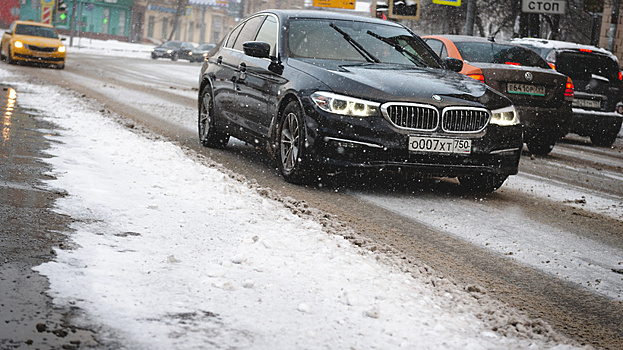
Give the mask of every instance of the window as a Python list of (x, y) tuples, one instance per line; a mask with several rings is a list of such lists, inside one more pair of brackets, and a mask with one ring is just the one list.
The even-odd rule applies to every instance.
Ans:
[[(447, 57), (447, 53), (445, 49), (445, 46), (442, 41), (435, 39), (426, 39), (425, 41), (438, 56), (443, 59)], [(445, 57), (442, 54), (442, 52), (446, 52)]]
[(273, 57), (276, 55), (277, 33), (278, 26), (276, 18), (272, 16), (267, 16), (266, 19), (262, 25), (255, 40), (269, 43), (271, 47), (270, 53)]
[(121, 11), (119, 12), (118, 27), (118, 31), (117, 31), (119, 35), (125, 35), (126, 17), (126, 13), (125, 11)]
[(163, 18), (162, 29), (161, 39), (165, 40), (167, 39), (168, 25), (168, 20), (167, 18)]
[(523, 47), (490, 43), (467, 42), (459, 42), (454, 43), (465, 61), (480, 62), (503, 64), (518, 64), (524, 66), (530, 66), (544, 68), (550, 68), (545, 60), (532, 50)]
[(234, 29), (231, 33), (228, 38), (227, 44), (224, 46), (228, 48), (233, 48), (233, 46), (241, 30), (244, 25), (244, 23), (242, 23)]
[(148, 24), (147, 37), (152, 38), (154, 37), (154, 31), (155, 21), (155, 17), (153, 16), (149, 16), (148, 20)]
[(243, 47), (242, 46), (244, 42), (251, 41), (255, 39), (257, 33), (257, 29), (264, 20), (265, 16), (255, 16), (246, 21), (243, 27), (234, 44), (233, 49), (243, 51)]

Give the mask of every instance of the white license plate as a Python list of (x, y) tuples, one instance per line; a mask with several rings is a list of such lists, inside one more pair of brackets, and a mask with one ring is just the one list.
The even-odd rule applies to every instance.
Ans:
[(471, 154), (471, 140), (467, 139), (441, 138), (425, 137), (421, 137), (409, 136), (409, 145), (408, 147), (409, 151), (418, 152), (450, 153)]
[(592, 108), (599, 109), (601, 108), (601, 101), (599, 100), (578, 99), (577, 99), (577, 98), (573, 100), (572, 105), (574, 107)]
[(544, 86), (540, 86), (525, 84), (507, 83), (507, 92), (511, 94), (518, 94), (536, 96), (545, 96), (546, 90)]

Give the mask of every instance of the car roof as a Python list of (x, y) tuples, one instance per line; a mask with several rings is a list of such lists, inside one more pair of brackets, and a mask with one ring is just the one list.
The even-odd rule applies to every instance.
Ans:
[(560, 50), (590, 50), (594, 52), (609, 56), (614, 59), (618, 60), (615, 55), (605, 49), (590, 45), (555, 40), (551, 40), (535, 38), (517, 38), (512, 40), (513, 43), (524, 44), (529, 45), (540, 48)]
[(285, 20), (296, 18), (324, 19), (343, 20), (357, 21), (362, 22), (375, 23), (385, 25), (390, 25), (398, 27), (403, 27), (402, 25), (385, 20), (369, 17), (365, 17), (329, 11), (307, 10), (289, 10), (274, 9), (270, 10), (259, 11), (257, 14), (268, 13), (272, 13)]
[(31, 20), (18, 20), (13, 22), (17, 25), (22, 24), (38, 26), (53, 28), (55, 28), (55, 27), (49, 24), (40, 22), (36, 22)]
[(460, 35), (448, 35), (442, 34), (444, 35), (423, 35), (423, 37), (430, 38), (438, 37), (445, 38), (453, 42), (466, 42), (487, 43), (491, 43), (507, 45), (518, 46), (522, 46), (516, 43), (507, 41), (493, 41), (488, 39), (488, 38), (476, 36)]

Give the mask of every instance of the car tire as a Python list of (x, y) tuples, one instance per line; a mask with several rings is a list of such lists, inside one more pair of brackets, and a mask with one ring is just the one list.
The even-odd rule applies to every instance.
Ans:
[(555, 141), (540, 140), (539, 141), (533, 140), (531, 141), (527, 141), (526, 144), (530, 153), (536, 155), (546, 155), (550, 153), (554, 147), (555, 143)]
[(611, 147), (616, 140), (618, 134), (621, 129), (622, 120), (619, 120), (609, 129), (597, 131), (590, 135), (591, 142), (596, 146), (603, 147)]
[(277, 152), (276, 157), (278, 169), (285, 180), (291, 183), (300, 184), (306, 183), (311, 176), (313, 175), (306, 156), (305, 144), (304, 119), (303, 112), (297, 101), (291, 101), (286, 106), (281, 114), (276, 135), (277, 139)]
[(156, 58), (157, 60), (158, 56), (156, 54), (152, 53), (151, 54), (151, 58), (155, 60)]
[(174, 52), (173, 54), (172, 52), (171, 59), (173, 61), (177, 61), (178, 59), (178, 54)]
[(10, 64), (16, 64), (16, 59), (15, 61), (12, 57), (12, 53), (10, 49), (8, 51), (7, 58), (7, 62)]
[(205, 86), (199, 99), (198, 126), (199, 141), (204, 147), (217, 148), (225, 148), (228, 142), (230, 137), (229, 135), (218, 130), (215, 125), (214, 102), (210, 86)]
[(491, 193), (501, 187), (508, 177), (507, 175), (485, 174), (478, 174), (474, 175), (459, 177), (459, 181), (462, 187), (472, 192)]
[(61, 70), (65, 68), (65, 64), (58, 64), (60, 65), (56, 65), (55, 68)]

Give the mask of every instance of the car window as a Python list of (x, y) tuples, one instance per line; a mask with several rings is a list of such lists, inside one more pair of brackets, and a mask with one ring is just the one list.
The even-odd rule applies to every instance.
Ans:
[(259, 31), (255, 40), (269, 43), (271, 47), (270, 51), (272, 56), (276, 56), (277, 32), (278, 26), (276, 18), (272, 16), (267, 16)]
[(550, 68), (545, 60), (536, 53), (530, 49), (518, 46), (500, 44), (496, 43), (466, 42), (454, 42), (464, 60), (474, 62), (479, 62), (505, 64), (515, 64), (524, 66), (528, 66), (544, 68)]
[[(359, 45), (382, 63), (413, 65), (433, 67), (440, 67), (439, 63), (424, 44), (413, 36), (409, 31), (402, 27), (372, 23), (341, 20), (315, 19), (296, 19), (291, 21), (289, 26), (288, 47), (292, 57), (338, 60), (365, 62), (370, 61), (354, 46)], [(340, 31), (348, 35), (351, 40), (350, 44)]]
[(258, 28), (263, 21), (266, 16), (255, 16), (246, 21), (235, 42), (232, 49), (243, 51), (243, 43), (248, 41), (252, 41), (255, 39)]
[(238, 36), (244, 25), (244, 23), (241, 23), (231, 32), (227, 40), (225, 47), (229, 48), (233, 48), (233, 46)]
[(442, 46), (442, 42), (439, 40), (435, 39), (431, 39), (427, 38), (428, 39), (424, 39), (425, 41), (437, 55), (440, 55)]
[(194, 48), (194, 45), (191, 43), (183, 43), (182, 46), (182, 48)]
[(41, 26), (30, 25), (22, 24), (18, 24), (15, 30), (15, 34), (41, 37), (52, 38), (58, 38), (58, 34), (53, 28)]
[(162, 45), (163, 48), (177, 48), (181, 47), (181, 42), (174, 41), (170, 41), (163, 44)]
[(574, 80), (589, 80), (594, 75), (606, 78), (612, 82), (614, 81), (618, 81), (619, 70), (616, 61), (606, 56), (593, 54), (588, 54), (580, 52), (562, 52), (558, 54), (556, 62), (556, 69), (560, 72), (568, 76)]

